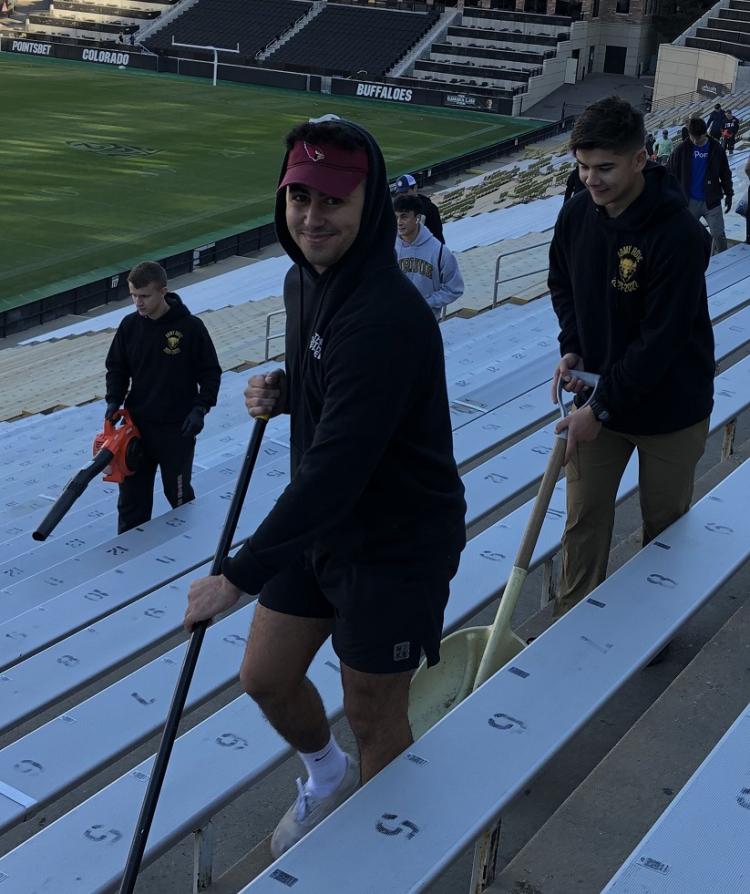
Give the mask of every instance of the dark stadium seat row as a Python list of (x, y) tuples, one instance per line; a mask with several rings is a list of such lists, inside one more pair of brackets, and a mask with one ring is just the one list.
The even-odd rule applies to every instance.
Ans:
[(200, 0), (184, 13), (150, 36), (145, 43), (153, 51), (169, 49), (173, 37), (178, 42), (229, 47), (240, 46), (241, 61), (254, 63), (254, 56), (270, 43), (292, 27), (295, 22), (309, 12), (312, 4), (303, 0), (204, 0)]

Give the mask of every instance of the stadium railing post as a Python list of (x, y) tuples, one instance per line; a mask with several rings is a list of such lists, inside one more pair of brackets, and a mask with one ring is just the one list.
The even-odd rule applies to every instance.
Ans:
[(194, 832), (193, 867), (193, 881), (192, 894), (200, 894), (210, 888), (212, 884), (216, 834), (214, 822), (210, 819), (204, 826)]
[(725, 426), (721, 454), (721, 460), (724, 461), (730, 457), (734, 452), (734, 444), (736, 429), (736, 419), (732, 420)]

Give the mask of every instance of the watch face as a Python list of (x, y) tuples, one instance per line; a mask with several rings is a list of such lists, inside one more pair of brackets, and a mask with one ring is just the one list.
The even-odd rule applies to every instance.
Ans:
[(609, 420), (610, 414), (607, 410), (596, 401), (591, 401), (590, 406), (593, 414), (596, 420), (600, 422), (605, 422)]

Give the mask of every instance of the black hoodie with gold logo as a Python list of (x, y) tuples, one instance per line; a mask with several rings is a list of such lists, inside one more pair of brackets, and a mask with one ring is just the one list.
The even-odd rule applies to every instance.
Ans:
[(582, 357), (585, 369), (603, 376), (596, 396), (611, 415), (606, 427), (631, 434), (663, 434), (683, 429), (708, 417), (713, 407), (714, 349), (713, 332), (708, 310), (705, 274), (710, 255), (710, 237), (689, 212), (679, 183), (662, 166), (648, 163), (644, 171), (645, 189), (617, 218), (611, 218), (583, 191), (564, 204), (557, 221), (550, 249), (549, 288), (559, 321), (561, 354), (572, 352)]
[(106, 358), (106, 399), (108, 403), (124, 404), (131, 412), (136, 423), (182, 423), (193, 407), (198, 406), (207, 411), (216, 404), (221, 376), (221, 370), (214, 346), (203, 322), (197, 317), (193, 316), (176, 293), (167, 293), (168, 311), (155, 321), (134, 312), (127, 315), (120, 323)]

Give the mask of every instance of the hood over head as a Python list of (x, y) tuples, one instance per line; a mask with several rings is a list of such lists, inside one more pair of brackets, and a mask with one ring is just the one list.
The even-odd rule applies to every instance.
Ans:
[[(349, 193), (360, 183), (366, 170), (365, 199), (359, 231), (354, 241), (342, 258), (328, 269), (325, 274), (339, 274), (346, 271), (361, 271), (363, 267), (394, 265), (396, 225), (383, 156), (378, 144), (369, 132), (353, 122), (333, 116), (311, 120), (312, 125), (320, 125), (320, 137), (314, 142), (297, 141), (286, 153), (282, 164), (275, 204), (275, 226), (279, 241), (290, 258), (314, 277), (318, 276), (291, 236), (286, 223), (286, 185), (295, 182), (302, 182), (334, 196), (331, 186), (338, 191), (339, 184), (350, 185)], [(343, 151), (324, 139), (325, 125), (329, 123), (350, 128), (365, 142), (364, 150)], [(304, 180), (295, 180), (294, 169), (302, 173)]]

